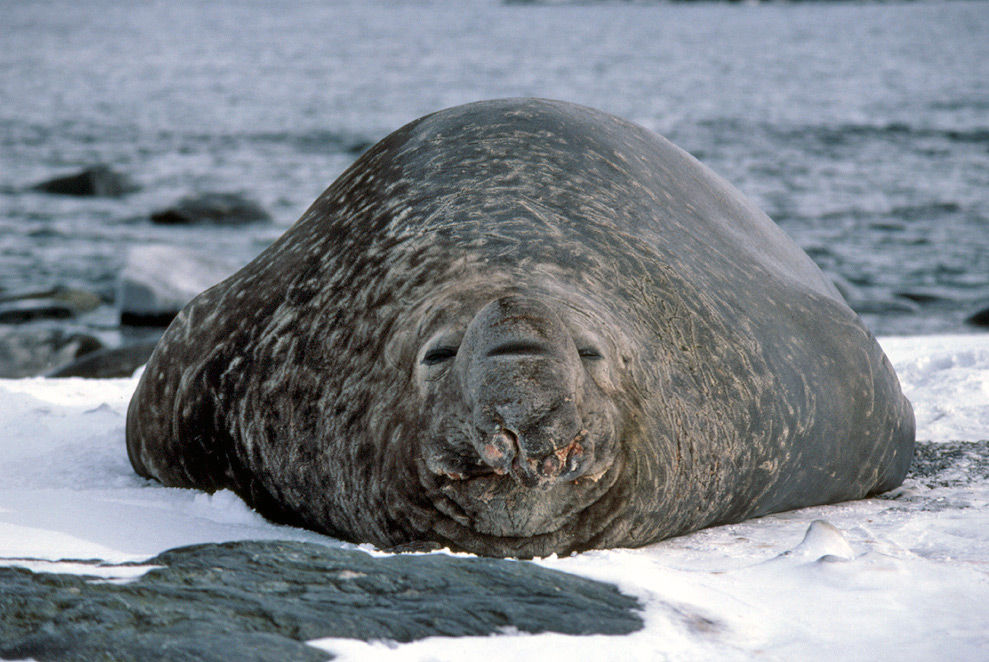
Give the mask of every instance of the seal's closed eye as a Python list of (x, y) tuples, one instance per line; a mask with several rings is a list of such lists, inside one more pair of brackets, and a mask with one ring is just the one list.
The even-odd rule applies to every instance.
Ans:
[(536, 356), (547, 354), (549, 350), (543, 344), (521, 340), (508, 342), (490, 349), (487, 353), (487, 357), (508, 356), (519, 356), (523, 355)]
[(432, 349), (426, 352), (421, 362), (425, 365), (430, 366), (436, 365), (451, 360), (457, 356), (458, 347), (440, 346)]

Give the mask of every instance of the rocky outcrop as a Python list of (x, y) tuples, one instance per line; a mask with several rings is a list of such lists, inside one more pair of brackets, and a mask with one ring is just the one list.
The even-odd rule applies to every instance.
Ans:
[(173, 206), (153, 213), (150, 218), (153, 223), (173, 225), (178, 224), (206, 224), (235, 225), (272, 221), (269, 213), (257, 203), (236, 194), (228, 193), (207, 193), (201, 195), (183, 198)]
[(971, 484), (975, 481), (989, 480), (989, 439), (979, 441), (933, 442), (918, 442), (908, 476), (929, 488), (942, 487), (954, 487)]
[(155, 342), (133, 343), (117, 348), (107, 348), (96, 350), (48, 372), (45, 376), (56, 378), (77, 377), (95, 379), (129, 377), (141, 366), (146, 364), (156, 344)]
[(102, 348), (102, 343), (93, 336), (77, 333), (68, 333), (59, 329), (10, 327), (0, 325), (0, 378), (20, 378), (38, 375)]
[(989, 327), (989, 305), (966, 318), (966, 322), (974, 326), (985, 327)]
[(62, 320), (72, 318), (76, 313), (75, 309), (70, 305), (48, 299), (19, 299), (14, 301), (0, 302), (0, 324), (20, 324), (43, 320)]
[(94, 310), (103, 303), (99, 295), (87, 291), (59, 287), (42, 291), (34, 291), (0, 295), (0, 324), (20, 324), (45, 320), (60, 320), (72, 318), (79, 314)]
[(178, 247), (165, 245), (147, 245), (131, 248), (118, 281), (117, 301), (122, 324), (134, 326), (167, 326), (171, 319), (195, 296), (235, 272), (239, 266), (222, 258)]
[(32, 189), (54, 194), (77, 196), (93, 196), (116, 197), (136, 191), (139, 187), (126, 176), (115, 172), (105, 165), (98, 165), (73, 174), (44, 181), (34, 185)]
[(333, 655), (306, 645), (305, 641), (333, 637), (406, 642), (431, 636), (478, 636), (513, 629), (529, 633), (626, 634), (642, 628), (639, 603), (610, 585), (546, 569), (528, 562), (429, 555), (404, 555), (376, 558), (364, 553), (296, 542), (249, 541), (195, 546), (168, 551), (147, 562), (159, 566), (132, 583), (118, 584), (72, 575), (37, 573), (17, 568), (0, 568), (0, 657), (10, 659), (32, 658), (41, 662), (100, 659), (123, 661), (188, 660), (327, 660)]

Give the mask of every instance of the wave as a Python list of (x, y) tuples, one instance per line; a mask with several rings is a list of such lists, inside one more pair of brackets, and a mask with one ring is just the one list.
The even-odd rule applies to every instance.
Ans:
[(950, 128), (926, 126), (917, 126), (902, 122), (870, 123), (842, 123), (831, 125), (778, 124), (763, 122), (751, 122), (738, 118), (717, 118), (698, 122), (699, 126), (720, 134), (730, 134), (736, 136), (750, 136), (754, 139), (769, 139), (775, 142), (780, 141), (793, 144), (807, 143), (830, 147), (851, 144), (860, 144), (865, 140), (902, 142), (917, 141), (936, 141), (989, 146), (989, 127)]
[(193, 145), (198, 149), (203, 146), (225, 149), (235, 148), (245, 145), (284, 144), (303, 153), (321, 153), (359, 155), (375, 143), (381, 136), (369, 136), (362, 133), (328, 129), (316, 129), (300, 132), (210, 133), (163, 130), (143, 133), (139, 127), (114, 125), (92, 122), (72, 121), (58, 122), (53, 125), (16, 119), (0, 120), (0, 147), (7, 149), (36, 147), (55, 142), (83, 144), (141, 144), (153, 146), (157, 150), (184, 150)]
[(283, 143), (295, 146), (298, 150), (309, 153), (317, 152), (344, 153), (354, 155), (362, 153), (374, 144), (377, 140), (364, 135), (320, 129), (299, 133), (277, 132), (266, 132), (248, 135), (244, 138), (257, 143)]
[(163, 143), (182, 144), (211, 145), (228, 149), (243, 146), (266, 145), (284, 145), (304, 153), (316, 153), (357, 155), (362, 153), (375, 143), (376, 139), (362, 134), (326, 129), (315, 129), (296, 133), (292, 132), (223, 133), (194, 134), (163, 132), (158, 134), (157, 139)]
[(973, 128), (965, 130), (928, 127), (916, 127), (903, 123), (893, 122), (884, 124), (844, 124), (833, 127), (809, 127), (800, 129), (800, 135), (813, 137), (823, 144), (834, 145), (864, 139), (891, 140), (938, 140), (957, 143), (984, 144), (989, 145), (989, 128)]

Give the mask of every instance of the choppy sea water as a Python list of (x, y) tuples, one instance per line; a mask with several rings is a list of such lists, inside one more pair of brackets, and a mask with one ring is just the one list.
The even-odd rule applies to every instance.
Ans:
[[(28, 2), (0, 1), (0, 294), (66, 286), (98, 291), (107, 305), (78, 323), (105, 332), (117, 324), (111, 299), (128, 247), (152, 242), (204, 248), (245, 263), (288, 227), (365, 146), (420, 115), (480, 98), (538, 96), (569, 100), (612, 112), (658, 131), (695, 155), (755, 200), (833, 277), (876, 334), (972, 331), (963, 320), (989, 301), (989, 2), (860, 4), (561, 4), (520, 7), (491, 0), (415, 2), (272, 1)], [(147, 216), (187, 194), (212, 191), (241, 192), (263, 204), (276, 223), (232, 229), (153, 226)], [(98, 163), (130, 175), (142, 190), (121, 198), (70, 198), (31, 191), (30, 184)]]

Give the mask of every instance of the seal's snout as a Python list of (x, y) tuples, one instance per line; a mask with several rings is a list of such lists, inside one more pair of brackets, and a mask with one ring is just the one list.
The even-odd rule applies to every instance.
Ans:
[(558, 481), (575, 480), (581, 476), (586, 465), (584, 448), (582, 442), (588, 431), (583, 429), (568, 443), (545, 454), (531, 454), (526, 452), (526, 439), (511, 429), (502, 428), (481, 443), (479, 452), (482, 460), (493, 469), (496, 474), (503, 475), (508, 474), (519, 483), (528, 488), (547, 486)]
[(585, 452), (581, 442), (588, 432), (583, 428), (568, 444), (540, 458), (526, 459), (525, 463), (529, 471), (529, 475), (536, 474), (538, 482), (546, 480), (575, 480), (584, 474), (585, 460)]
[(577, 404), (583, 377), (580, 357), (570, 332), (554, 310), (538, 299), (519, 295), (509, 295), (496, 300), (481, 309), (469, 325), (462, 344), (463, 359), (460, 365), (466, 400), (472, 404), (475, 429), (474, 443), (481, 461), (499, 474), (507, 474), (525, 487), (544, 487), (557, 482), (579, 478), (589, 463), (590, 452), (584, 440), (587, 435)]
[(479, 451), (482, 461), (493, 469), (496, 474), (503, 475), (507, 474), (524, 486), (531, 488), (558, 481), (578, 479), (583, 473), (585, 453), (581, 442), (588, 431), (582, 429), (572, 440), (558, 448), (545, 452), (530, 452), (525, 449), (530, 446), (525, 436), (521, 436), (511, 429), (503, 428), (486, 439)]

